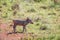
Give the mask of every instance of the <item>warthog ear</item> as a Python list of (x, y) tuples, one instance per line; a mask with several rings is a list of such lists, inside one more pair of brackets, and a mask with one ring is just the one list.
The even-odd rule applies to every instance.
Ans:
[(26, 18), (29, 19), (29, 17)]
[(27, 17), (26, 21), (28, 21), (30, 19)]
[(29, 18), (30, 17), (27, 17), (27, 21)]

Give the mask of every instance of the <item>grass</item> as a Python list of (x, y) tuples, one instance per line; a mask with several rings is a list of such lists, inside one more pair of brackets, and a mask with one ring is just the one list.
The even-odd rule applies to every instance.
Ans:
[[(12, 20), (11, 21), (14, 19), (18, 19), (18, 20), (27, 18), (28, 17), (34, 21), (34, 24), (31, 24), (27, 25), (27, 33), (30, 33), (37, 34), (37, 38), (36, 36), (35, 39), (32, 38), (34, 37), (30, 36), (28, 38), (24, 38), (23, 40), (60, 40), (59, 36), (60, 38), (60, 35), (57, 34), (60, 34), (60, 28), (59, 23), (60, 25), (59, 20), (60, 22), (59, 16), (60, 18), (59, 14), (60, 16), (60, 10), (59, 12), (60, 8), (60, 5), (58, 4), (54, 4), (54, 2), (50, 0), (33, 0), (33, 3), (31, 0), (30, 2), (25, 0), (26, 1), (22, 0), (23, 1), (19, 0), (0, 0), (0, 6), (2, 6), (2, 8), (0, 8), (0, 10), (2, 10), (0, 13), (1, 16), (0, 17), (1, 18), (5, 21), (1, 21), (4, 22), (8, 23), (8, 20)], [(11, 8), (14, 4), (18, 4), (19, 6), (19, 11), (18, 9), (12, 10)], [(17, 28), (16, 28), (18, 32), (21, 32), (22, 31), (22, 27), (17, 26)], [(42, 26), (46, 26), (48, 28), (45, 30), (40, 30), (40, 26), (41, 28)], [(17, 11), (16, 15), (14, 16), (13, 17), (13, 12), (16, 11)], [(39, 17), (40, 19), (36, 21), (35, 22), (36, 18), (38, 18)], [(4, 6), (3, 3), (6, 3)], [(56, 35), (56, 36), (55, 37), (55, 35)]]

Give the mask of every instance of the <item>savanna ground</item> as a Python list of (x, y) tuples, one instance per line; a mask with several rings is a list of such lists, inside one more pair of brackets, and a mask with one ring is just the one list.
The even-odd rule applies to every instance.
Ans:
[[(56, 1), (52, 0), (0, 0), (0, 40), (60, 40), (60, 0), (54, 0)], [(33, 24), (28, 24), (26, 28), (27, 28), (27, 32), (23, 33), (15, 33), (17, 34), (12, 33), (13, 31), (12, 27), (14, 26), (12, 26), (13, 24), (12, 20), (17, 20), (15, 19), (20, 20), (26, 20), (27, 16), (28, 17), (35, 23)], [(22, 27), (18, 26), (17, 25), (16, 30), (17, 32), (21, 32), (22, 31)], [(9, 33), (11, 34), (8, 34)]]

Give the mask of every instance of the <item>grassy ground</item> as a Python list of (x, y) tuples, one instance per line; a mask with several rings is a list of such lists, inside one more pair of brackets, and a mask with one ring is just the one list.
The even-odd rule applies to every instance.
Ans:
[[(33, 20), (34, 24), (31, 24), (27, 25), (27, 32), (25, 33), (32, 33), (35, 35), (29, 36), (28, 34), (28, 39), (26, 36), (23, 40), (60, 40), (60, 2), (59, 4), (60, 1), (58, 0), (56, 1), (59, 1), (55, 3), (53, 0), (0, 0), (0, 17), (1, 21), (0, 19), (1, 23), (7, 23), (9, 25), (11, 21), (11, 24), (13, 19), (19, 19), (17, 20), (23, 19), (24, 20), (28, 17)], [(18, 32), (21, 32), (22, 31), (22, 27), (17, 26), (17, 28), (16, 28)], [(42, 28), (45, 28), (45, 30), (42, 30)], [(2, 31), (1, 29), (0, 31)], [(8, 27), (9, 27), (9, 26), (8, 25)], [(34, 39), (33, 38), (34, 36)]]

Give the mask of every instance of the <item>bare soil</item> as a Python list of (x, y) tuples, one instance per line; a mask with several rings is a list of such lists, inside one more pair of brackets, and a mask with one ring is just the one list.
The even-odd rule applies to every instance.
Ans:
[(1, 24), (0, 27), (0, 40), (21, 40), (21, 37), (22, 39), (25, 34), (23, 33), (15, 33), (15, 34), (11, 32), (10, 31), (10, 35), (8, 31), (13, 30), (10, 28), (9, 30), (7, 24)]

